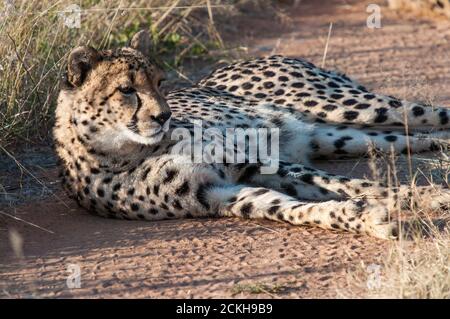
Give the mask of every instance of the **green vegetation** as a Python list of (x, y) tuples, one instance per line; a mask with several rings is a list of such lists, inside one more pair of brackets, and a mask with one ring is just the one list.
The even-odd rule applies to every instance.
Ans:
[(284, 291), (285, 287), (281, 284), (268, 284), (260, 282), (256, 282), (254, 283), (237, 284), (232, 287), (232, 295), (236, 295), (240, 293), (259, 294), (266, 294), (271, 295), (279, 293)]

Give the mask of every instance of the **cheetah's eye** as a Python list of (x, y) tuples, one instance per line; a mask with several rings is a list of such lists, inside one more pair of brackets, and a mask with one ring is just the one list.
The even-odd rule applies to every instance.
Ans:
[(130, 95), (136, 92), (137, 91), (133, 88), (129, 86), (125, 86), (123, 87), (119, 87), (118, 89), (122, 94), (126, 95)]

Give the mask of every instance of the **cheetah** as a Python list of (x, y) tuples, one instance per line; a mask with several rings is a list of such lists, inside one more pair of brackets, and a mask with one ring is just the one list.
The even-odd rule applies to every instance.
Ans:
[[(151, 42), (147, 31), (140, 31), (133, 37), (128, 46), (113, 50), (99, 50), (85, 46), (75, 48), (69, 54), (65, 81), (58, 98), (54, 131), (55, 146), (62, 168), (61, 177), (64, 188), (82, 207), (100, 216), (130, 220), (156, 220), (180, 218), (223, 217), (261, 218), (298, 225), (309, 225), (331, 230), (340, 230), (387, 239), (399, 237), (398, 223), (390, 219), (391, 201), (403, 205), (419, 195), (431, 209), (450, 203), (450, 193), (446, 188), (421, 187), (415, 195), (407, 186), (391, 187), (379, 182), (336, 175), (314, 168), (310, 161), (316, 158), (360, 157), (366, 155), (370, 144), (381, 151), (414, 152), (434, 150), (440, 141), (448, 141), (450, 134), (450, 109), (410, 102), (372, 92), (343, 74), (322, 69), (304, 60), (276, 55), (232, 64), (217, 69), (193, 86), (163, 94), (160, 86), (165, 76), (150, 55)], [(263, 163), (245, 160), (241, 163), (217, 162), (194, 162), (171, 150), (177, 145), (170, 134), (180, 128), (193, 132), (198, 119), (207, 127), (223, 132), (228, 127), (251, 128), (275, 128), (279, 130), (279, 163), (275, 172), (268, 174), (262, 172)], [(211, 141), (203, 138), (202, 142), (207, 144)], [(409, 131), (404, 133), (407, 122)]]

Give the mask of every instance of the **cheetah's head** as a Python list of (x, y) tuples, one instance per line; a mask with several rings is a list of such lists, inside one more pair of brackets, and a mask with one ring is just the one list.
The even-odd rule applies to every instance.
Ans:
[[(113, 51), (109, 50), (98, 51), (91, 47), (84, 46), (75, 48), (69, 55), (67, 70), (67, 88), (63, 89), (58, 103), (57, 118), (58, 112), (63, 112), (61, 104), (70, 104), (70, 110), (64, 108), (64, 112), (71, 112), (72, 117), (70, 121), (75, 127), (78, 136), (91, 146), (104, 152), (117, 152), (124, 151), (129, 145), (151, 145), (159, 143), (168, 130), (171, 114), (170, 109), (160, 89), (163, 74), (161, 70), (147, 58), (150, 48), (150, 39), (148, 33), (140, 30), (132, 39), (129, 46)], [(59, 117), (65, 116), (60, 113)]]

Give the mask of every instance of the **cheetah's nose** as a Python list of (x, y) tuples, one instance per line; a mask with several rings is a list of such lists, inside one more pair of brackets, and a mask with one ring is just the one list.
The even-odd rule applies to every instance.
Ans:
[(163, 112), (156, 116), (153, 116), (152, 114), (151, 119), (155, 121), (162, 126), (171, 116), (172, 115), (171, 112)]

